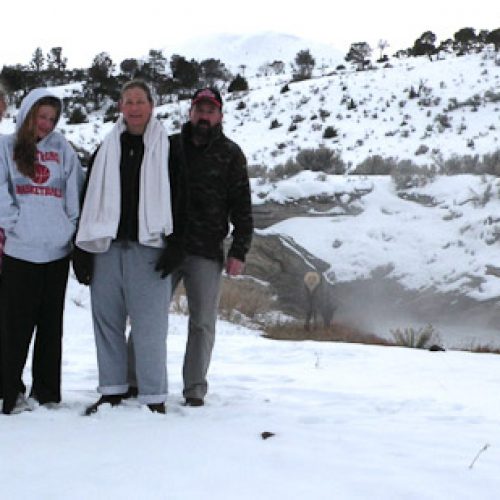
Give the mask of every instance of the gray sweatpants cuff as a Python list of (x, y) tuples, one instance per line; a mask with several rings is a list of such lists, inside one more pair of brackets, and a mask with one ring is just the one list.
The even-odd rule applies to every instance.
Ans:
[(99, 386), (97, 389), (98, 392), (103, 395), (117, 395), (126, 393), (128, 391), (128, 387), (127, 383), (122, 385), (104, 386)]
[(145, 405), (150, 404), (156, 404), (163, 403), (165, 402), (167, 398), (167, 394), (153, 395), (143, 395), (139, 394), (138, 396), (138, 400), (141, 404)]

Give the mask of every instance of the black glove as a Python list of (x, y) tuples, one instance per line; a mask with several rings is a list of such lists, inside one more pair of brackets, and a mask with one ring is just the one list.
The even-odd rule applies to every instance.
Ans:
[(174, 241), (170, 241), (172, 242), (167, 242), (167, 246), (166, 246), (156, 264), (155, 269), (156, 271), (160, 271), (162, 280), (163, 279), (173, 272), (176, 268), (180, 266), (184, 258), (185, 254), (182, 245)]
[(75, 275), (79, 283), (85, 285), (89, 285), (91, 281), (92, 277), (93, 269), (93, 254), (85, 251), (77, 247), (75, 247), (72, 254), (72, 264)]

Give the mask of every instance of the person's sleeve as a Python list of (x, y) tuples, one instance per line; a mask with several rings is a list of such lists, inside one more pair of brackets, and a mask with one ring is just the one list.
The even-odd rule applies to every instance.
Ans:
[(16, 204), (11, 190), (13, 187), (9, 171), (9, 149), (3, 141), (0, 144), (0, 227), (7, 231), (13, 229), (17, 221), (19, 214), (19, 210)]
[(167, 242), (173, 240), (183, 246), (186, 234), (187, 212), (188, 199), (187, 178), (184, 163), (179, 148), (172, 144), (170, 149), (169, 160), (169, 175), (171, 195), (172, 212), (173, 222), (173, 233), (167, 237)]
[(161, 277), (164, 278), (173, 272), (183, 262), (185, 255), (185, 243), (187, 212), (187, 186), (186, 173), (182, 159), (178, 149), (171, 143), (169, 158), (169, 176), (171, 195), (171, 203), (173, 222), (173, 232), (167, 236), (165, 247), (156, 265), (155, 269), (161, 273)]
[(232, 235), (232, 243), (228, 253), (228, 257), (233, 257), (241, 261), (245, 262), (245, 257), (250, 248), (253, 232), (253, 224), (250, 185), (248, 175), (246, 159), (242, 151), (238, 148), (235, 158), (231, 166), (229, 192), (229, 219), (233, 227)]
[[(93, 254), (81, 249), (74, 244), (71, 261), (74, 272), (77, 279), (80, 284), (89, 285), (91, 282), (93, 274), (93, 262), (94, 258)], [(92, 167), (97, 151), (97, 149), (92, 156), (88, 165), (86, 175), (82, 174), (85, 178), (82, 183), (83, 185), (79, 192), (79, 199), (80, 207), (83, 207), (84, 200), (88, 185)], [(76, 231), (75, 235), (74, 239), (76, 239)]]
[(83, 169), (76, 153), (68, 143), (67, 148), (67, 154), (65, 160), (67, 164), (66, 191), (66, 210), (69, 220), (73, 223), (76, 229), (80, 213), (80, 200), (84, 179)]

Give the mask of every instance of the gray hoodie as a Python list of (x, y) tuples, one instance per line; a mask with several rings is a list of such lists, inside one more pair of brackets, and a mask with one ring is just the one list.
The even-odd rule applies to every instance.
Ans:
[[(37, 143), (37, 154), (34, 178), (25, 177), (19, 172), (13, 159), (13, 150), (16, 139), (16, 133), (0, 137), (0, 227), (4, 227), (6, 238), (4, 253), (10, 256), (35, 263), (45, 263), (65, 257), (70, 253), (80, 209), (79, 198), (83, 180), (83, 172), (76, 153), (62, 134), (54, 130)], [(43, 97), (49, 96), (56, 97), (45, 88), (39, 88), (31, 91), (23, 100), (16, 120), (16, 131), (20, 128), (34, 104)]]

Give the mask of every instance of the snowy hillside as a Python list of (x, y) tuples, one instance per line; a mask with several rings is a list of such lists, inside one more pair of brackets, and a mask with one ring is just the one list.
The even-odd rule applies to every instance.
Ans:
[[(339, 152), (343, 160), (355, 166), (371, 155), (411, 159), (420, 164), (430, 164), (438, 154), (448, 159), (451, 155), (484, 154), (499, 148), (500, 144), (497, 131), (500, 115), (500, 71), (493, 57), (484, 60), (482, 56), (473, 55), (432, 62), (425, 58), (393, 62), (394, 68), (379, 67), (375, 70), (358, 72), (352, 70), (338, 71), (335, 74), (288, 85), (291, 91), (281, 94), (286, 79), (260, 79), (258, 89), (230, 102), (225, 110), (227, 129), (245, 148), (252, 163), (270, 165), (285, 161), (301, 148), (316, 148), (323, 145)], [(326, 126), (333, 126), (338, 132), (337, 138), (323, 139)], [(416, 92), (422, 84), (421, 98), (409, 99), (412, 86)], [(276, 119), (282, 126), (270, 130), (271, 122)], [(422, 145), (427, 149), (424, 154), (416, 154)], [(238, 110), (240, 101), (246, 102), (244, 110)], [(352, 98), (356, 109), (348, 109)], [(292, 123), (297, 127), (294, 131), (288, 131)]]
[[(315, 71), (315, 78), (290, 84), (291, 74), (289, 67), (286, 74), (277, 76), (249, 77), (250, 91), (242, 93), (225, 95), (224, 118), (226, 132), (242, 146), (251, 164), (258, 164), (269, 168), (292, 157), (302, 148), (316, 148), (323, 146), (336, 150), (344, 161), (353, 167), (372, 155), (402, 159), (410, 159), (419, 164), (433, 164), (438, 157), (448, 158), (454, 155), (470, 155), (490, 153), (500, 148), (500, 140), (497, 132), (500, 115), (500, 71), (493, 52), (459, 57), (451, 56), (439, 61), (430, 61), (426, 57), (397, 60), (392, 58), (390, 69), (379, 63), (375, 69), (358, 72), (349, 66), (344, 70), (337, 70), (333, 67)], [(102, 111), (91, 114), (89, 123), (81, 125), (59, 124), (75, 144), (91, 151), (107, 132), (112, 124), (102, 124)], [(168, 117), (163, 121), (170, 132), (174, 132), (186, 118), (189, 101), (180, 101), (158, 107), (156, 112)], [(69, 96), (81, 88), (78, 83), (58, 89), (59, 94)], [(333, 127), (337, 132), (336, 138), (324, 139), (323, 135), (327, 127)], [(0, 131), (12, 130), (13, 124), (6, 120), (0, 125)], [(421, 96), (409, 98), (412, 89)], [(290, 91), (281, 92), (288, 82)], [(271, 129), (272, 120), (277, 120), (277, 126)]]
[[(284, 75), (248, 77), (250, 91), (225, 95), (224, 120), (226, 132), (243, 147), (250, 163), (270, 168), (294, 156), (300, 149), (324, 146), (336, 150), (344, 161), (353, 167), (372, 155), (412, 160), (419, 164), (432, 164), (441, 157), (445, 159), (455, 155), (480, 155), (500, 149), (500, 140), (497, 132), (500, 115), (500, 71), (493, 52), (457, 57), (451, 54), (442, 60), (430, 62), (426, 57), (390, 60), (391, 68), (379, 63), (374, 69), (359, 72), (350, 67), (337, 71), (334, 66), (315, 70), (313, 79), (292, 83), (290, 66)], [(91, 151), (113, 126), (102, 122), (103, 110), (91, 113), (89, 124), (75, 125), (59, 124), (70, 140), (80, 147)], [(186, 120), (189, 104), (188, 100), (157, 106), (157, 113), (167, 117), (163, 121), (170, 133), (178, 130), (179, 124)], [(81, 84), (72, 84), (55, 90), (61, 97), (80, 92)], [(0, 125), (0, 133), (13, 130), (13, 122), (7, 118)], [(325, 139), (323, 135), (327, 127), (334, 127), (337, 137)], [(411, 89), (420, 93), (420, 97), (410, 98)], [(288, 82), (290, 91), (281, 92)], [(271, 128), (272, 120), (277, 120), (277, 127)], [(287, 51), (294, 55), (296, 47), (292, 44), (293, 49)]]

